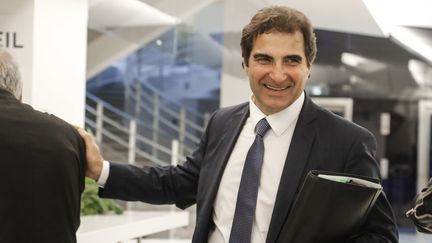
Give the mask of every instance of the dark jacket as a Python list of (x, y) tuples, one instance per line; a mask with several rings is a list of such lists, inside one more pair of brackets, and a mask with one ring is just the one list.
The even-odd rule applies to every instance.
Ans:
[(57, 117), (36, 111), (16, 99), (8, 92), (0, 90), (0, 228), (0, 242), (9, 243), (73, 243), (77, 241), (75, 235), (80, 223), (80, 196), (84, 186), (85, 152), (84, 143), (74, 128)]
[[(197, 243), (207, 242), (209, 232), (213, 226), (212, 219), (213, 206), (223, 172), (235, 144), (249, 113), (248, 102), (240, 105), (221, 109), (215, 112), (209, 122), (198, 148), (188, 157), (185, 163), (176, 167), (146, 167), (142, 168), (121, 164), (111, 164), (110, 173), (104, 188), (100, 190), (100, 196), (128, 200), (139, 200), (155, 204), (174, 203), (180, 208), (185, 208), (193, 204), (197, 203), (197, 214), (196, 225), (192, 242)], [(305, 176), (311, 170), (317, 170), (341, 172), (379, 178), (379, 167), (374, 157), (376, 148), (376, 143), (373, 136), (369, 131), (317, 106), (306, 96), (293, 136), (286, 160), (279, 187), (266, 242), (274, 243), (277, 239)], [(393, 211), (383, 193), (378, 199), (359, 235), (354, 235), (348, 242), (363, 243), (398, 242), (398, 234)]]

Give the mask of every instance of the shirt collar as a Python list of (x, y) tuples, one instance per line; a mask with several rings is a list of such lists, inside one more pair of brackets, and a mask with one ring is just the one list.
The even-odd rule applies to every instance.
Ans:
[(250, 117), (252, 119), (253, 127), (256, 127), (257, 124), (261, 119), (266, 118), (272, 130), (275, 132), (276, 136), (279, 136), (283, 134), (293, 122), (297, 121), (302, 107), (304, 102), (305, 96), (304, 91), (291, 105), (284, 109), (276, 113), (266, 116), (254, 103), (251, 96), (249, 101)]

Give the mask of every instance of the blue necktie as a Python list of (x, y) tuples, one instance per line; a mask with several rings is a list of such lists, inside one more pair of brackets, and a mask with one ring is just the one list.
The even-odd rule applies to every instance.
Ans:
[(262, 163), (263, 161), (264, 150), (263, 137), (270, 127), (265, 118), (262, 118), (255, 127), (256, 132), (256, 136), (254, 141), (247, 154), (242, 174), (233, 221), (229, 243), (249, 243), (251, 239), (252, 226), (254, 217), (257, 200), (257, 196), (260, 179)]

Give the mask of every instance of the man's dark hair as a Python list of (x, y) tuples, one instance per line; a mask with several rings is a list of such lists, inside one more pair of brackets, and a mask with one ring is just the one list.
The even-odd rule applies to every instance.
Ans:
[(284, 33), (292, 33), (299, 31), (303, 34), (304, 40), (304, 50), (308, 66), (312, 64), (316, 56), (317, 49), (316, 46), (316, 39), (311, 22), (303, 13), (295, 9), (283, 6), (274, 6), (260, 9), (252, 18), (249, 24), (248, 24), (243, 28), (241, 41), (242, 55), (245, 65), (248, 66), (248, 61), (255, 40), (260, 34), (267, 33), (274, 31)]

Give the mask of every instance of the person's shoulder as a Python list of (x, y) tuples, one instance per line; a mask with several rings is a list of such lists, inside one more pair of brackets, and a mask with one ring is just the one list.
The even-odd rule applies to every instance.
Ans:
[(246, 102), (236, 105), (224, 107), (220, 108), (214, 112), (214, 116), (224, 117), (228, 117), (232, 115), (236, 114), (240, 112), (247, 112), (248, 110), (248, 108), (249, 102)]
[(34, 110), (34, 115), (38, 117), (40, 120), (48, 125), (55, 127), (57, 127), (60, 129), (70, 129), (71, 127), (71, 125), (62, 119), (53, 114), (49, 113), (49, 112)]
[(212, 127), (217, 129), (222, 125), (223, 125), (233, 117), (240, 114), (244, 114), (244, 112), (248, 112), (248, 102), (247, 102), (236, 105), (224, 107), (220, 108), (213, 112), (208, 121), (207, 128), (208, 128)]
[(56, 134), (57, 136), (61, 136), (65, 138), (70, 138), (71, 140), (75, 140), (80, 136), (73, 126), (64, 120), (49, 112), (41, 111), (35, 109), (29, 105), (23, 104), (25, 111), (26, 115), (35, 126), (38, 126), (41, 131), (49, 130), (51, 134)]

